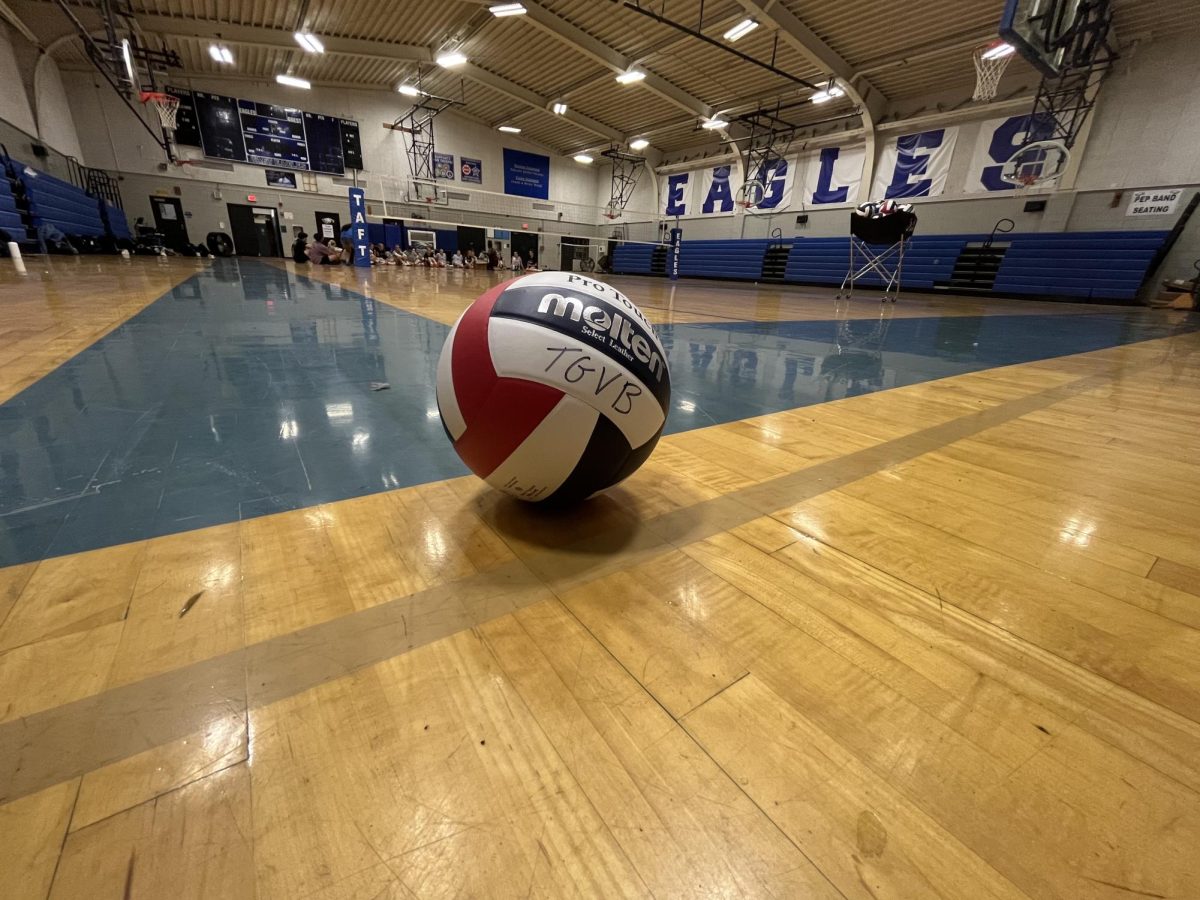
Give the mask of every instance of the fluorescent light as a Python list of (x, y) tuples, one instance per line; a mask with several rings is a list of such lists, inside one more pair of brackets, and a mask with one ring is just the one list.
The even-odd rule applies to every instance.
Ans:
[(136, 86), (137, 82), (135, 76), (130, 43), (128, 39), (121, 40), (121, 47), (122, 55), (128, 79), (130, 83)]
[(408, 96), (420, 96), (422, 92), (415, 86), (407, 84), (400, 84), (397, 89), (401, 94)]
[(845, 92), (842, 88), (835, 84), (824, 90), (818, 91), (810, 97), (811, 102), (817, 104), (821, 104), (840, 97), (844, 96)]
[(595, 160), (590, 155), (581, 153), (574, 156), (573, 158), (577, 163), (584, 164), (590, 164)]
[(553, 103), (552, 110), (555, 115), (564, 115), (568, 110), (568, 106), (565, 102), (560, 101)]
[(636, 151), (644, 149), (649, 146), (649, 140), (644, 138), (637, 138), (629, 142), (629, 148)]
[(320, 54), (326, 52), (323, 43), (313, 34), (306, 32), (296, 32), (294, 35), (295, 39), (306, 52)]
[(1015, 48), (1010, 44), (1002, 42), (986, 50), (980, 57), (985, 60), (992, 60), (1007, 57), (1015, 52)]
[(733, 42), (748, 34), (757, 28), (760, 23), (751, 18), (746, 18), (726, 31), (723, 36), (728, 41)]
[(234, 60), (231, 51), (226, 47), (214, 44), (210, 44), (208, 49), (210, 57), (218, 63), (225, 64), (232, 64)]
[(729, 123), (728, 121), (723, 119), (719, 116), (715, 116), (701, 123), (701, 125), (704, 129), (713, 130), (726, 127)]
[(304, 89), (311, 89), (311, 84), (308, 80), (284, 74), (280, 74), (276, 76), (276, 82), (282, 85)]
[(626, 85), (638, 82), (645, 79), (646, 73), (636, 69), (631, 69), (616, 76), (616, 81), (621, 84)]
[(525, 14), (527, 11), (523, 4), (517, 2), (501, 4), (489, 7), (489, 11), (496, 17), (505, 17)]
[(513, 126), (507, 125), (498, 126), (498, 130), (505, 133), (517, 134), (521, 133), (521, 128)]
[(440, 66), (446, 68), (452, 68), (463, 64), (467, 61), (467, 57), (459, 51), (448, 51), (437, 56), (436, 63)]

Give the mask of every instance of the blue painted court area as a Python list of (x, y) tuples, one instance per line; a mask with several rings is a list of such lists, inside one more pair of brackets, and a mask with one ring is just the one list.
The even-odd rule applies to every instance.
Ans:
[[(220, 260), (0, 407), (0, 567), (466, 474), (442, 431), (433, 394), (436, 360), (449, 327), (375, 302), (368, 297), (254, 262)], [(660, 327), (675, 385), (669, 433), (983, 369), (1166, 336), (1178, 329), (1148, 323), (1140, 310), (1127, 314), (965, 317), (768, 323), (726, 322)], [(374, 392), (372, 382), (387, 382), (391, 389)]]

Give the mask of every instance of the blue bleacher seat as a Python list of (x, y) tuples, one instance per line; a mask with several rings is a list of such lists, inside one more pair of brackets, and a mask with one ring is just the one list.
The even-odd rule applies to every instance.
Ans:
[(33, 168), (14, 161), (15, 174), (23, 186), (28, 203), (31, 222), (35, 229), (44, 224), (53, 225), (69, 236), (105, 237), (106, 229), (97, 200), (79, 187)]
[(25, 239), (26, 231), (10, 185), (6, 177), (0, 177), (0, 228), (9, 233), (19, 243)]
[[(1088, 232), (1007, 234), (997, 244), (1008, 247), (993, 288), (996, 293), (1094, 299), (1134, 299), (1168, 233), (1163, 231)], [(774, 242), (767, 239), (683, 240), (680, 251), (680, 273), (684, 276), (760, 281), (764, 255)], [(957, 259), (968, 244), (983, 241), (984, 234), (923, 235), (918, 233), (907, 244), (901, 280), (904, 289), (930, 289), (951, 279)], [(849, 264), (849, 235), (843, 237), (797, 238), (783, 240), (791, 245), (784, 273), (785, 282), (841, 285)], [(653, 244), (625, 244), (617, 246), (612, 257), (612, 271), (622, 274), (651, 274)], [(869, 274), (858, 280), (865, 285), (881, 284), (877, 275)]]

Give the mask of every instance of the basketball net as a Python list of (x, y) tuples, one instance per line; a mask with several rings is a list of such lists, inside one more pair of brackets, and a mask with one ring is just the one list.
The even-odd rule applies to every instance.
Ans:
[[(972, 99), (976, 101), (991, 101), (996, 95), (999, 83), (1014, 54), (1011, 47), (1003, 42), (998, 41), (977, 48), (974, 52), (974, 64), (977, 76), (976, 87)], [(1007, 52), (999, 52), (1002, 47), (1007, 48)]]
[(141, 103), (152, 105), (158, 115), (161, 127), (165, 130), (173, 132), (175, 130), (177, 113), (180, 105), (180, 99), (172, 95), (160, 92), (143, 91), (140, 95)]
[(606, 219), (613, 220), (621, 216), (621, 210), (613, 203), (606, 206), (602, 214)]

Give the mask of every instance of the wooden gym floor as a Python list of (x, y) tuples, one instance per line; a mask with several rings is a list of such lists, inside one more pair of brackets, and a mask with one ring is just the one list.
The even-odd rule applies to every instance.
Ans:
[[(1198, 898), (1200, 881), (1200, 321), (1186, 313), (948, 297), (905, 296), (885, 321), (872, 294), (836, 309), (830, 291), (613, 278), (671, 335), (679, 416), (709, 408), (715, 425), (684, 418), (634, 478), (572, 514), (546, 514), (500, 498), (472, 477), (412, 476), (424, 443), (395, 455), (396, 485), (323, 489), (319, 464), (338, 469), (347, 417), (424, 421), (432, 385), (393, 374), (390, 392), (358, 393), (369, 368), (346, 380), (344, 405), (311, 367), (327, 349), (396, 366), (437, 353), (445, 327), (492, 279), (483, 273), (326, 269), (134, 259), (31, 259), (29, 277), (0, 272), (0, 890), (3, 898), (878, 897)], [(92, 439), (115, 440), (152, 414), (184, 433), (194, 404), (224, 402), (211, 433), (241, 440), (264, 384), (280, 389), (283, 373), (302, 410), (247, 455), (299, 454), (310, 494), (239, 495), (226, 515), (204, 489), (179, 493), (172, 520), (139, 517), (136, 492), (98, 506), (123, 484), (70, 475)], [(156, 384), (174, 356), (194, 355), (214, 388)], [(78, 513), (29, 520), (66, 504), (95, 516), (64, 545)], [(172, 482), (131, 467), (123, 474), (171, 497)], [(355, 433), (354, 446), (379, 466), (389, 453)], [(319, 391), (324, 413), (303, 418), (308, 391)], [(187, 503), (214, 514), (190, 520)]]

